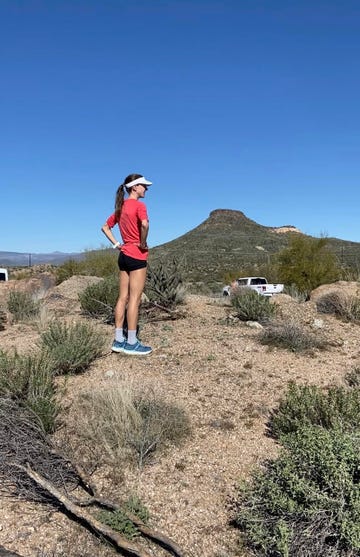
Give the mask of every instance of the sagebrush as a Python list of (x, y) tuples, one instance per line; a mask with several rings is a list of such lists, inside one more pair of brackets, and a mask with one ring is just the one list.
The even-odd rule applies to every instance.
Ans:
[(301, 325), (292, 320), (288, 320), (284, 321), (274, 321), (269, 324), (268, 327), (259, 333), (259, 339), (262, 344), (276, 347), (285, 348), (294, 352), (300, 352), (312, 349), (324, 349), (328, 344), (325, 338), (320, 337), (312, 332), (309, 332)]
[(299, 385), (294, 382), (290, 382), (287, 390), (277, 409), (272, 412), (269, 422), (269, 429), (274, 437), (281, 438), (287, 434), (295, 432), (304, 427), (314, 425), (323, 427), (327, 429), (338, 429), (342, 431), (355, 433), (360, 430), (360, 389), (349, 389), (339, 386), (334, 386), (324, 390), (315, 385)]
[(236, 312), (236, 317), (242, 321), (257, 321), (261, 323), (267, 322), (275, 316), (277, 311), (277, 307), (267, 297), (259, 295), (256, 291), (246, 287), (235, 288), (230, 297), (230, 302)]
[(13, 315), (14, 321), (18, 322), (32, 319), (39, 315), (40, 309), (40, 301), (32, 294), (28, 292), (24, 291), (12, 291), (9, 295), (7, 305), (9, 312)]
[(69, 324), (58, 321), (50, 322), (48, 329), (43, 332), (40, 337), (40, 345), (43, 351), (45, 351), (54, 362), (54, 372), (57, 374), (73, 374), (83, 372), (97, 357), (101, 356), (105, 345), (105, 336), (86, 322), (78, 322), (73, 324)]

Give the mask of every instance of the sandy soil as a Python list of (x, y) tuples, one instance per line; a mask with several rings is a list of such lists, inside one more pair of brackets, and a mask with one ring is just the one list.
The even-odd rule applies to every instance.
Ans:
[[(285, 295), (279, 295), (274, 303), (278, 304), (282, 319), (291, 318), (333, 342), (328, 350), (299, 355), (282, 349), (270, 349), (258, 343), (259, 330), (227, 318), (232, 309), (224, 299), (190, 295), (186, 300), (184, 318), (173, 321), (163, 321), (145, 324), (142, 330), (142, 340), (153, 347), (153, 353), (147, 358), (135, 358), (109, 352), (113, 336), (112, 326), (97, 324), (107, 337), (109, 350), (84, 373), (67, 381), (68, 402), (83, 390), (96, 389), (125, 380), (140, 390), (150, 386), (165, 399), (184, 408), (190, 417), (193, 432), (180, 447), (171, 447), (164, 453), (158, 454), (140, 470), (130, 467), (121, 470), (121, 482), (117, 481), (103, 468), (98, 468), (93, 477), (100, 491), (115, 498), (132, 493), (137, 493), (150, 511), (152, 524), (172, 537), (184, 551), (186, 557), (239, 557), (247, 554), (238, 546), (238, 532), (230, 527), (227, 503), (237, 481), (245, 478), (266, 458), (276, 455), (278, 449), (273, 440), (266, 436), (266, 421), (270, 410), (276, 406), (290, 380), (324, 386), (342, 383), (346, 372), (359, 365), (358, 326), (342, 322), (329, 315), (318, 315), (314, 301), (299, 303)], [(106, 548), (59, 512), (51, 512), (42, 506), (0, 497), (0, 545), (27, 557), (113, 555), (112, 550)], [(44, 300), (50, 311), (60, 319), (83, 319), (77, 300), (78, 292), (95, 278), (74, 277), (57, 287), (49, 286)], [(12, 324), (10, 314), (5, 330), (0, 332), (0, 345), (2, 350), (16, 349), (25, 352), (35, 348), (39, 333), (37, 324)], [(0, 306), (5, 307), (8, 291), (13, 288), (24, 288), (23, 280), (0, 284)], [(149, 550), (151, 555), (166, 555), (161, 550)], [(347, 289), (346, 283), (339, 287)]]

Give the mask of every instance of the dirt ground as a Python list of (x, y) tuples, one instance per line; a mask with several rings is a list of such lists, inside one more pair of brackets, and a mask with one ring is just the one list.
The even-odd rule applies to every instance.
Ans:
[[(191, 434), (182, 445), (158, 454), (140, 469), (130, 467), (121, 471), (121, 482), (112, 483), (111, 475), (100, 466), (92, 478), (100, 491), (115, 498), (135, 492), (149, 509), (153, 526), (171, 537), (183, 549), (185, 557), (239, 557), (247, 554), (238, 545), (239, 533), (229, 525), (227, 503), (236, 483), (250, 474), (264, 459), (277, 455), (278, 447), (266, 434), (266, 422), (270, 410), (276, 406), (290, 380), (324, 386), (343, 383), (345, 373), (360, 365), (359, 330), (357, 325), (342, 322), (329, 315), (317, 314), (315, 300), (300, 303), (285, 295), (280, 295), (274, 300), (283, 319), (290, 318), (331, 341), (331, 346), (326, 350), (300, 354), (261, 345), (258, 340), (259, 330), (227, 318), (232, 309), (226, 299), (189, 294), (184, 307), (185, 317), (174, 321), (161, 321), (144, 324), (141, 333), (142, 342), (153, 346), (153, 354), (142, 359), (110, 352), (113, 330), (110, 325), (96, 324), (108, 338), (108, 351), (83, 374), (69, 378), (66, 385), (68, 401), (84, 390), (93, 390), (125, 380), (140, 390), (150, 387), (164, 399), (185, 409), (191, 420)], [(15, 500), (2, 496), (0, 500), (0, 545), (27, 557), (94, 556), (115, 554), (60, 512), (50, 511), (42, 506)], [(49, 312), (61, 319), (82, 320), (77, 295), (88, 283), (97, 281), (96, 277), (73, 277), (57, 287), (43, 280), (0, 282), (0, 307), (5, 308), (8, 292), (13, 288), (44, 288), (44, 302)], [(12, 324), (8, 315), (8, 323), (0, 335), (0, 349), (7, 351), (15, 348), (22, 353), (35, 349), (39, 334), (37, 324)], [(166, 555), (162, 550), (148, 549), (151, 555)], [(336, 286), (345, 290), (350, 286), (344, 283)]]

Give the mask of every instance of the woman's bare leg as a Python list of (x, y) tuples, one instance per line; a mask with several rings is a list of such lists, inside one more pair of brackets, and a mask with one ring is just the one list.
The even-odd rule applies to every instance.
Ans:
[(115, 308), (114, 312), (115, 316), (115, 328), (123, 328), (123, 325), (125, 316), (126, 306), (128, 302), (129, 296), (129, 289), (130, 279), (129, 274), (125, 271), (120, 271), (119, 280), (119, 296)]
[(129, 294), (127, 310), (127, 315), (128, 329), (134, 331), (137, 329), (138, 319), (139, 306), (141, 301), (141, 296), (144, 289), (146, 278), (147, 268), (142, 268), (129, 272), (129, 286), (128, 290)]

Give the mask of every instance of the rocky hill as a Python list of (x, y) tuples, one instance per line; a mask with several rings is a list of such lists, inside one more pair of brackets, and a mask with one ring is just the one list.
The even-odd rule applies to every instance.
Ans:
[[(302, 232), (294, 226), (270, 227), (261, 225), (250, 219), (241, 211), (225, 209), (218, 209), (211, 212), (208, 218), (194, 229), (172, 241), (153, 248), (151, 252), (154, 259), (165, 259), (173, 257), (183, 259), (184, 267), (189, 278), (196, 281), (205, 279), (223, 281), (224, 273), (233, 271), (247, 265), (270, 263), (273, 255), (286, 246), (293, 235)], [(339, 262), (355, 267), (360, 261), (360, 243), (346, 241), (334, 238), (329, 238), (330, 244), (339, 258)]]

